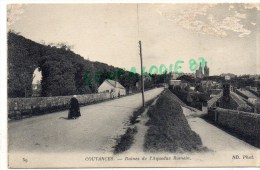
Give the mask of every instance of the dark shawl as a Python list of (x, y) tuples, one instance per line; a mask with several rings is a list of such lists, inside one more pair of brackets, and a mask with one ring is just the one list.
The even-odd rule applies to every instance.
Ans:
[(69, 114), (68, 117), (69, 119), (74, 118), (81, 116), (80, 111), (79, 104), (78, 100), (74, 97), (72, 99), (71, 97), (70, 104)]

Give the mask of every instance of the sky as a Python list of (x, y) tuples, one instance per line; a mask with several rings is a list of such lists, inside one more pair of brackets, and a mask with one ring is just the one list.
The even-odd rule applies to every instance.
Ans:
[(260, 74), (259, 60), (260, 50), (259, 52), (260, 29), (258, 26), (260, 19), (260, 4), (229, 4), (224, 4), (112, 4), (40, 4), (8, 5), (8, 29), (19, 33), (25, 37), (37, 42), (47, 44), (64, 42), (72, 46), (72, 51), (91, 61), (98, 61), (129, 70), (134, 66), (140, 73), (140, 62), (138, 41), (142, 41), (143, 64), (148, 72), (152, 64), (158, 67), (163, 63), (169, 70), (170, 64), (174, 65), (179, 60), (185, 61), (179, 71), (188, 73), (192, 72), (189, 67), (189, 60), (193, 59), (198, 62), (201, 56), (205, 59), (210, 70), (210, 75), (218, 75), (222, 73), (233, 73), (238, 75), (249, 74)]

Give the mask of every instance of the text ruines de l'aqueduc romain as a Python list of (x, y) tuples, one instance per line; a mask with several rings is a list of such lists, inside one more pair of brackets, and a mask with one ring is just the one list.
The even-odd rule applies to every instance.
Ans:
[(89, 156), (85, 158), (85, 161), (93, 162), (100, 161), (132, 161), (164, 161), (181, 160), (190, 160), (192, 159), (188, 156), (176, 156), (172, 155), (174, 156), (148, 156), (136, 157), (132, 157), (116, 158), (112, 156), (105, 157), (101, 156)]

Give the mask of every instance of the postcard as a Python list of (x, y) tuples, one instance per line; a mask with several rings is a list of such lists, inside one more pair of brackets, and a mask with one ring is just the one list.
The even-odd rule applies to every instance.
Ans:
[(260, 28), (260, 3), (87, 3), (56, 3), (34, 4), (22, 3), (7, 4), (7, 26), (8, 120), (8, 168), (97, 168), (138, 167), (260, 167), (260, 63), (259, 52)]

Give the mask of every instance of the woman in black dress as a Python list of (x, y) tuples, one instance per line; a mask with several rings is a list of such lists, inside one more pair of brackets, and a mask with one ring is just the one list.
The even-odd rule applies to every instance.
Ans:
[(77, 99), (76, 100), (76, 96), (73, 96), (70, 101), (70, 107), (68, 117), (68, 119), (75, 119), (79, 117), (80, 115), (81, 117), (79, 103)]

